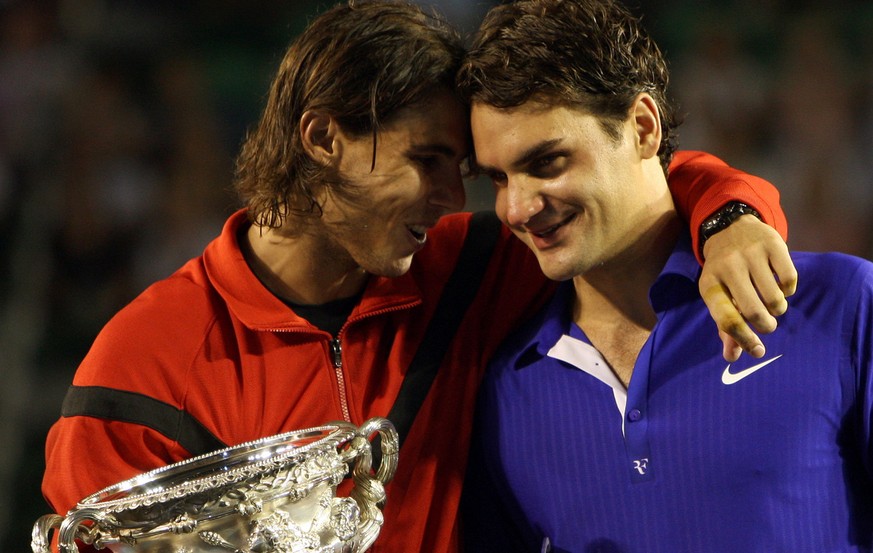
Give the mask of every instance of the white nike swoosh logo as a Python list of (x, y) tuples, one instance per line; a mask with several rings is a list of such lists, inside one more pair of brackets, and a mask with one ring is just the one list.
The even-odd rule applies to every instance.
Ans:
[(737, 373), (731, 373), (730, 370), (731, 365), (729, 363), (722, 375), (722, 382), (726, 385), (731, 385), (736, 383), (762, 368), (782, 357), (782, 353), (780, 355), (758, 364), (747, 368)]

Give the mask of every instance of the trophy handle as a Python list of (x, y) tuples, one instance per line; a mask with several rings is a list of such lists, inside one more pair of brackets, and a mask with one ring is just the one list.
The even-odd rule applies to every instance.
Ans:
[(51, 553), (50, 547), (51, 535), (52, 531), (57, 530), (60, 526), (63, 520), (62, 516), (55, 514), (41, 516), (34, 524), (32, 531), (32, 540), (31, 544), (33, 553)]
[(88, 544), (92, 544), (97, 549), (103, 549), (103, 545), (99, 543), (95, 543), (94, 537), (91, 533), (91, 525), (85, 524), (86, 522), (95, 523), (102, 521), (104, 517), (100, 510), (95, 508), (83, 508), (67, 516), (60, 525), (58, 536), (58, 545), (61, 553), (80, 553), (76, 543), (77, 538)]
[[(363, 423), (358, 432), (369, 441), (377, 432), (380, 437), (381, 459), (375, 478), (382, 484), (388, 483), (392, 479), (397, 467), (399, 450), (399, 436), (393, 424), (385, 418), (373, 418)], [(367, 448), (362, 456), (362, 461), (366, 461), (366, 467), (361, 463), (357, 464), (355, 472), (366, 473), (369, 477), (372, 461), (372, 454), (370, 448)]]
[[(32, 529), (32, 540), (31, 545), (33, 553), (52, 553), (51, 546), (51, 531), (58, 531), (58, 547), (61, 553), (79, 553), (76, 543), (76, 539), (83, 539), (89, 535), (88, 526), (83, 523), (86, 521), (97, 522), (99, 515), (98, 511), (91, 509), (84, 509), (74, 515), (66, 518), (56, 514), (44, 515), (37, 520)], [(85, 539), (86, 543), (90, 543), (90, 540)]]
[[(367, 550), (372, 544), (378, 535), (384, 520), (381, 508), (387, 499), (384, 485), (392, 479), (397, 466), (399, 447), (399, 436), (391, 422), (381, 418), (374, 418), (365, 422), (359, 429), (358, 434), (353, 440), (353, 449), (355, 446), (354, 442), (362, 443), (363, 447), (352, 472), (354, 486), (350, 494), (361, 510), (363, 523), (360, 530), (362, 538), (359, 550)], [(372, 454), (370, 442), (378, 432), (382, 453), (379, 467), (374, 475), (372, 469)]]

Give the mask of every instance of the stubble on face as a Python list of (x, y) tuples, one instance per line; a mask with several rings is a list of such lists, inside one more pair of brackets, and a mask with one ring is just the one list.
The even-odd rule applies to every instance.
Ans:
[(375, 144), (375, 164), (373, 158), (374, 144), (372, 135), (358, 136), (344, 135), (338, 145), (342, 153), (336, 169), (344, 184), (335, 191), (325, 193), (321, 232), (328, 243), (320, 245), (347, 262), (350, 268), (359, 267), (372, 274), (389, 277), (401, 276), (410, 269), (414, 254), (426, 246), (428, 231), (447, 213), (458, 211), (463, 207), (464, 195), (459, 166), (469, 151), (468, 113), (449, 91), (440, 91), (420, 104), (401, 111), (378, 132)]
[(493, 180), (497, 196), (495, 208), (499, 217), (536, 254), (545, 275), (554, 280), (567, 280), (601, 265), (616, 241), (616, 220), (621, 218), (622, 210), (617, 208), (617, 182), (627, 178), (619, 169), (628, 163), (623, 142), (606, 133), (598, 119), (582, 110), (564, 106), (532, 101), (514, 108), (502, 109), (474, 103), (472, 114), (472, 129), (480, 168)]

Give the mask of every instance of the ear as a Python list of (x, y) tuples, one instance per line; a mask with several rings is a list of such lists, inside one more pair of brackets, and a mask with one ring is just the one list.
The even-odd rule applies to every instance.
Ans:
[(300, 131), (302, 144), (305, 151), (313, 160), (325, 166), (333, 164), (338, 158), (340, 147), (337, 138), (340, 130), (335, 119), (327, 113), (315, 110), (307, 110), (302, 116), (300, 122)]
[(661, 144), (662, 132), (659, 112), (657, 104), (653, 98), (647, 93), (641, 93), (636, 98), (631, 108), (631, 115), (634, 121), (638, 148), (642, 158), (647, 159), (657, 156)]

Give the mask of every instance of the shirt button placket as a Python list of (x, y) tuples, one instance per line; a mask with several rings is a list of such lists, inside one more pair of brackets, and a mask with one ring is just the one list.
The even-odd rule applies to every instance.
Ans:
[(626, 416), (629, 425), (626, 429), (626, 437), (629, 441), (628, 446), (628, 452), (630, 456), (632, 481), (639, 482), (646, 481), (651, 478), (650, 469), (650, 459), (648, 453), (648, 446), (646, 436), (646, 425), (644, 421), (644, 415), (642, 410), (637, 408), (633, 408), (627, 411)]

